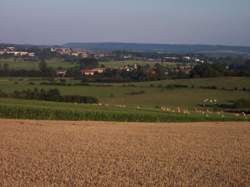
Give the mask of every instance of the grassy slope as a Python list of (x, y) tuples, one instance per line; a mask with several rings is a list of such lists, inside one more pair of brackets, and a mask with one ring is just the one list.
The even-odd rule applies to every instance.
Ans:
[[(58, 88), (62, 94), (66, 94), (90, 96), (94, 96), (98, 98), (103, 105), (102, 106), (94, 105), (81, 105), (61, 103), (12, 99), (0, 99), (0, 117), (5, 118), (18, 118), (41, 119), (54, 119), (77, 120), (97, 120), (120, 121), (147, 121), (151, 122), (160, 121), (202, 121), (241, 120), (245, 118), (231, 115), (224, 115), (222, 118), (221, 114), (204, 114), (192, 112), (188, 115), (184, 114), (178, 114), (174, 112), (169, 113), (163, 112), (154, 106), (164, 106), (175, 107), (179, 106), (183, 109), (196, 107), (200, 103), (206, 98), (211, 98), (216, 99), (220, 102), (242, 98), (249, 99), (249, 92), (237, 91), (212, 90), (195, 88), (186, 88), (170, 89), (154, 87), (149, 86), (153, 83), (133, 83), (135, 87), (125, 87), (124, 84), (115, 84), (111, 86), (100, 85), (82, 86), (54, 86), (40, 85), (41, 82), (46, 80), (25, 78), (26, 79), (10, 78), (0, 78), (0, 89), (5, 92), (12, 92), (16, 90), (39, 88), (49, 89), (52, 88)], [(215, 85), (219, 87), (224, 86), (227, 88), (232, 88), (236, 86), (240, 88), (246, 87), (250, 79), (248, 78), (228, 78), (183, 80), (170, 80), (154, 82), (155, 85), (162, 84), (163, 86), (171, 84), (191, 84), (197, 87), (202, 85), (211, 86)], [(145, 93), (140, 95), (130, 95), (127, 93), (136, 92), (144, 89)], [(77, 83), (77, 81), (69, 80), (66, 82)], [(124, 108), (120, 107), (121, 103), (127, 106)], [(32, 81), (35, 85), (28, 84)], [(137, 106), (141, 106), (139, 110)]]
[(137, 85), (144, 86), (149, 86), (152, 84), (157, 86), (159, 84), (165, 85), (174, 84), (181, 84), (191, 86), (193, 85), (197, 87), (200, 86), (216, 86), (219, 88), (223, 88), (233, 89), (237, 87), (238, 88), (245, 88), (243, 87), (250, 89), (250, 77), (219, 77), (215, 78), (205, 78), (187, 79), (167, 80), (157, 81), (147, 82), (137, 83)]
[[(28, 61), (24, 61), (18, 57), (15, 62), (14, 58), (8, 58), (6, 59), (0, 59), (0, 65), (2, 65), (5, 63), (9, 64), (9, 67), (12, 69), (23, 69), (27, 70), (38, 69), (38, 62)], [(138, 64), (139, 65), (144, 65), (148, 64), (152, 66), (160, 62), (154, 62), (140, 61), (136, 61), (131, 60), (127, 61), (114, 61), (100, 62), (100, 65), (105, 65), (105, 67), (116, 68), (122, 67), (122, 66)], [(48, 66), (54, 68), (62, 67), (65, 68), (70, 68), (75, 66), (75, 64), (71, 62), (66, 62), (62, 59), (58, 58), (54, 58), (56, 59), (47, 60)], [(165, 62), (160, 64), (170, 67), (175, 67), (176, 65), (177, 64)]]
[[(26, 61), (21, 60), (23, 59), (17, 59), (15, 62), (13, 58), (9, 58), (7, 59), (0, 59), (0, 65), (3, 65), (5, 63), (9, 64), (9, 68), (12, 69), (22, 70), (20, 69), (28, 70), (37, 70), (38, 68), (38, 62)], [(48, 66), (55, 69), (59, 67), (66, 68), (64, 69), (70, 68), (75, 66), (75, 64), (70, 62), (66, 62), (61, 59), (56, 58), (56, 59), (47, 60), (46, 63), (47, 61)]]
[[(58, 88), (62, 94), (73, 95), (93, 96), (98, 98), (101, 103), (112, 104), (125, 104), (131, 106), (136, 106), (138, 105), (154, 107), (158, 105), (193, 107), (200, 103), (207, 98), (217, 99), (220, 102), (225, 102), (229, 100), (234, 100), (242, 98), (250, 99), (249, 92), (236, 91), (213, 90), (194, 88), (182, 88), (170, 89), (154, 87), (150, 87), (151, 82), (141, 83), (133, 83), (136, 87), (124, 87), (123, 84), (115, 84), (111, 87), (98, 85), (94, 86), (55, 86), (39, 85), (42, 80), (34, 79), (23, 79), (13, 78), (9, 79), (5, 78), (0, 78), (0, 90), (7, 92), (11, 92), (18, 90), (40, 88), (48, 89), (53, 88)], [(245, 87), (250, 88), (250, 78), (235, 78), (227, 77), (227, 78), (183, 80), (175, 80), (157, 81), (152, 84), (156, 85), (160, 84), (164, 86), (171, 84), (176, 84), (195, 85), (196, 87), (203, 86), (213, 86), (229, 88), (237, 87), (241, 89)], [(128, 95), (132, 92), (140, 91), (142, 90), (146, 93), (139, 95)], [(77, 83), (77, 82), (71, 80), (66, 82)], [(31, 82), (35, 83), (35, 85), (28, 84)]]

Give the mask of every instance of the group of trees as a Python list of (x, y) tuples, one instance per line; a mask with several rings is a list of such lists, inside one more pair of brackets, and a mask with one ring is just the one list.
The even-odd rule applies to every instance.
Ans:
[(97, 59), (95, 58), (83, 58), (79, 60), (80, 68), (95, 68), (99, 66), (99, 63)]
[[(43, 58), (39, 63), (38, 66), (39, 67), (38, 70), (34, 70), (16, 69), (12, 69), (10, 68), (8, 63), (0, 64), (0, 76), (20, 77), (51, 77), (56, 76), (56, 71), (53, 69), (48, 67), (47, 64)], [(36, 63), (35, 61), (34, 63)]]
[(191, 78), (200, 77), (202, 78), (207, 77), (213, 77), (222, 76), (224, 75), (226, 71), (226, 67), (224, 65), (220, 64), (198, 64), (200, 65), (196, 65), (191, 72), (190, 76)]
[(242, 63), (238, 64), (234, 64), (228, 65), (224, 63), (220, 63), (206, 64), (208, 63), (196, 65), (191, 72), (190, 77), (192, 78), (199, 77), (203, 78), (204, 77), (209, 77), (228, 76), (250, 76), (250, 60), (246, 60)]
[(229, 69), (231, 70), (231, 74), (234, 76), (250, 76), (250, 59), (247, 60), (243, 62), (245, 63), (235, 64), (233, 64), (229, 65)]

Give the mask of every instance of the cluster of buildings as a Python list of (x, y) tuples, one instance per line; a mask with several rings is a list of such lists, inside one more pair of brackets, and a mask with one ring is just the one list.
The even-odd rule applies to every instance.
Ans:
[[(88, 76), (92, 76), (97, 74), (101, 74), (103, 73), (109, 69), (110, 69), (112, 68), (107, 68), (102, 67), (98, 68), (84, 68), (80, 69), (80, 73), (83, 75)], [(111, 70), (115, 70), (122, 71), (131, 72), (138, 69), (138, 65), (136, 64), (132, 65), (134, 66), (127, 65), (127, 66), (120, 67), (122, 68), (114, 69), (114, 68)], [(57, 76), (62, 77), (66, 76), (67, 72), (67, 70), (65, 70), (59, 69), (61, 70), (57, 70), (57, 73), (56, 71)]]
[[(110, 70), (114, 70), (126, 72), (132, 72), (137, 70), (138, 69), (138, 65), (136, 64), (132, 65), (128, 65), (118, 68), (107, 68), (103, 67), (97, 68), (84, 68), (80, 69), (80, 73), (84, 76), (93, 76), (99, 74), (103, 74), (105, 71)], [(179, 73), (190, 74), (193, 68), (192, 66), (180, 66), (175, 68), (174, 69), (173, 67), (172, 72)], [(67, 70), (57, 70), (57, 76), (61, 77), (65, 77), (67, 73)], [(155, 75), (156, 73), (156, 72), (154, 68), (150, 68), (146, 71), (148, 74)], [(164, 73), (167, 75), (171, 72), (167, 71)]]
[(193, 68), (190, 66), (181, 66), (174, 69), (175, 74), (176, 73), (179, 73), (190, 74)]
[(110, 52), (89, 51), (90, 50), (80, 49), (64, 48), (51, 48), (50, 51), (54, 53), (56, 53), (63, 56), (71, 56), (85, 58), (93, 57), (96, 58), (101, 58), (108, 57), (112, 56), (112, 53)]
[(18, 57), (34, 57), (35, 55), (36, 54), (32, 52), (22, 51), (17, 50), (15, 47), (5, 47), (7, 48), (0, 49), (0, 55), (6, 55), (4, 54), (11, 55)]
[[(110, 68), (84, 68), (80, 70), (82, 75), (91, 76), (92, 76), (96, 74), (100, 74), (104, 73), (107, 69), (112, 69)], [(131, 72), (138, 69), (138, 65), (136, 64), (132, 65), (134, 66), (129, 66), (129, 65), (121, 67), (122, 68), (114, 69), (113, 67), (113, 71), (114, 70), (122, 71)]]
[[(84, 68), (80, 70), (80, 73), (83, 75), (88, 76), (92, 76), (97, 74), (101, 74), (105, 72), (108, 69), (106, 68)], [(60, 70), (62, 69), (56, 71), (56, 75), (59, 77), (65, 77), (67, 73), (67, 70)]]
[(175, 62), (190, 63), (205, 63), (205, 61), (201, 59), (196, 57), (186, 56), (181, 57), (171, 56), (167, 56), (163, 58), (163, 61), (168, 62)]
[(182, 63), (205, 63), (205, 60), (203, 60), (197, 57), (187, 56), (168, 56), (155, 58), (141, 57), (130, 55), (125, 55), (121, 57), (123, 61), (124, 60), (132, 60), (139, 61), (156, 62), (165, 62)]
[(106, 70), (106, 68), (85, 68), (80, 70), (82, 75), (91, 76), (92, 76), (96, 74), (101, 74), (105, 72)]

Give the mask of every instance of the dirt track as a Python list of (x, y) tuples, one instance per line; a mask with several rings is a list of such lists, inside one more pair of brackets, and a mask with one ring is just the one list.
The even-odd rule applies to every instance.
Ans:
[(250, 123), (210, 123), (154, 124), (90, 122), (29, 121), (0, 120), (0, 186), (51, 186), (131, 186), (202, 186), (250, 186)]

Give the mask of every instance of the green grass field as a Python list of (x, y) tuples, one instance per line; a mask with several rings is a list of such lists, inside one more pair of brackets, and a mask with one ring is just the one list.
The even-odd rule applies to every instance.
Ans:
[[(10, 69), (21, 70), (38, 70), (38, 62), (30, 61), (25, 61), (20, 58), (16, 59), (16, 61), (15, 62), (14, 58), (9, 58), (7, 59), (0, 59), (0, 64), (2, 67), (4, 63), (8, 64)], [(55, 59), (51, 59), (46, 61), (49, 67), (56, 69), (60, 67), (64, 68), (65, 69), (71, 68), (76, 66), (77, 65), (71, 62), (66, 62), (62, 59), (56, 58)]]
[(190, 79), (164, 80), (160, 81), (146, 82), (138, 83), (138, 85), (143, 86), (148, 86), (152, 85), (152, 84), (156, 86), (160, 84), (164, 85), (175, 84), (181, 84), (185, 85), (192, 86), (192, 85), (197, 87), (204, 86), (215, 86), (219, 88), (225, 88), (229, 89), (240, 88), (238, 89), (246, 88), (250, 89), (250, 77), (217, 77), (215, 78), (200, 78)]
[[(0, 90), (7, 92), (13, 92), (17, 90), (40, 88), (49, 89), (58, 88), (63, 95), (72, 95), (93, 96), (99, 99), (100, 102), (106, 104), (134, 106), (144, 106), (148, 107), (163, 106), (163, 105), (177, 107), (175, 106), (186, 107), (195, 107), (207, 98), (214, 99), (221, 103), (231, 100), (235, 100), (243, 98), (246, 99), (250, 99), (250, 95), (249, 92), (241, 91), (242, 88), (250, 88), (250, 78), (236, 78), (229, 77), (225, 78), (199, 79), (172, 80), (168, 80), (152, 82), (121, 84), (91, 84), (91, 86), (77, 85), (73, 85), (81, 82), (69, 79), (65, 82), (71, 84), (71, 86), (40, 85), (41, 82), (46, 82), (46, 80), (35, 78), (0, 78)], [(200, 89), (199, 86), (216, 86), (219, 88), (223, 87), (228, 89), (237, 87), (239, 90), (235, 91), (221, 90)], [(196, 88), (164, 88), (166, 85), (177, 84), (192, 86), (193, 84)], [(144, 91), (144, 93), (135, 95), (129, 93)], [(162, 87), (158, 87), (159, 83)], [(152, 87), (152, 84), (156, 86)]]
[[(18, 70), (22, 69), (23, 70), (37, 70), (38, 68), (38, 62), (30, 61), (25, 61), (21, 58), (15, 58), (17, 59), (12, 58), (2, 59), (0, 57), (0, 65), (2, 65), (6, 63), (8, 64), (10, 69), (14, 69)], [(156, 65), (154, 64), (159, 63), (163, 65), (164, 66), (171, 67), (175, 67), (176, 65), (175, 63), (167, 62), (162, 63), (160, 62), (138, 61), (129, 60), (127, 61), (113, 61), (99, 62), (100, 65), (105, 65), (105, 67), (113, 68), (117, 68), (129, 65), (133, 66), (134, 64), (141, 65), (145, 65), (147, 64), (151, 66)], [(71, 62), (65, 62), (63, 59), (59, 58), (53, 58), (55, 59), (46, 60), (47, 63), (49, 67), (57, 69), (59, 67), (61, 67), (65, 69), (71, 68), (76, 66), (76, 64)]]
[[(0, 90), (4, 92), (9, 93), (19, 90), (39, 88), (48, 89), (56, 88), (60, 91), (62, 95), (71, 95), (92, 96), (97, 98), (102, 105), (109, 106), (100, 111), (100, 106), (74, 105), (67, 105), (65, 109), (63, 104), (46, 103), (46, 109), (42, 109), (41, 113), (46, 114), (46, 110), (51, 109), (59, 109), (56, 107), (60, 106), (60, 110), (64, 108), (61, 114), (67, 113), (66, 108), (69, 108), (80, 113), (75, 115), (82, 119), (98, 119), (92, 116), (93, 112), (111, 112), (116, 111), (120, 112), (117, 118), (121, 119), (120, 115), (125, 113), (128, 116), (135, 114), (138, 114), (137, 108), (144, 108), (144, 110), (140, 110), (138, 115), (149, 115), (145, 109), (146, 108), (150, 108), (150, 114), (157, 112), (156, 108), (165, 107), (175, 108), (180, 107), (184, 110), (185, 109), (192, 110), (197, 107), (206, 99), (212, 99), (217, 100), (218, 103), (225, 103), (229, 101), (234, 101), (240, 99), (250, 100), (250, 91), (245, 91), (250, 89), (250, 77), (220, 77), (218, 78), (193, 79), (166, 80), (149, 82), (127, 83), (114, 83), (110, 84), (92, 83), (88, 85), (80, 85), (80, 80), (66, 79), (66, 85), (55, 85), (55, 83), (60, 83), (59, 79), (50, 80), (43, 78), (0, 78)], [(0, 64), (8, 63), (11, 69), (24, 69), (29, 70), (34, 69), (38, 69), (38, 62), (29, 62), (18, 59), (15, 62), (14, 59), (9, 58), (7, 59), (0, 59)], [(45, 104), (40, 101), (28, 101), (1, 99), (1, 106), (12, 103), (11, 107), (18, 104), (19, 108), (26, 107), (26, 109), (30, 107)], [(143, 65), (148, 64), (153, 65), (157, 62), (131, 61), (122, 62), (116, 61), (111, 61), (107, 62), (100, 62), (107, 67), (117, 68), (126, 65), (132, 65), (136, 64)], [(63, 59), (56, 58), (47, 61), (49, 67), (57, 68), (60, 67), (67, 69), (76, 66), (76, 64), (68, 62), (64, 62)], [(81, 116), (82, 110), (82, 108), (91, 108), (91, 117)], [(172, 85), (183, 85), (187, 88), (168, 88)], [(114, 119), (117, 117), (110, 117), (112, 118), (107, 117), (101, 117), (102, 120)], [(154, 117), (152, 118), (148, 118), (148, 121), (157, 121), (158, 117)], [(161, 121), (168, 121), (171, 117), (166, 118), (161, 116)], [(218, 89), (205, 89), (200, 87), (210, 87), (215, 87)], [(164, 63), (164, 65), (173, 66), (174, 64), (168, 63)], [(127, 109), (118, 106), (124, 105)], [(129, 120), (129, 118), (125, 117), (124, 121)], [(52, 85), (44, 85), (44, 83), (49, 83)], [(130, 118), (134, 120), (139, 116)], [(57, 119), (54, 114), (53, 119)], [(138, 117), (141, 118), (146, 119), (146, 117)], [(19, 112), (14, 110), (16, 114)], [(187, 115), (185, 119), (189, 119)]]
[[(54, 102), (35, 101), (15, 99), (8, 99), (4, 98), (0, 99), (0, 117), (5, 118), (51, 119), (80, 120), (128, 121), (146, 121), (150, 122), (159, 121), (197, 121), (246, 120), (242, 117), (237, 117), (230, 114), (223, 114), (223, 117), (214, 113), (210, 113), (204, 116), (204, 114), (192, 112), (187, 115), (183, 113), (177, 113), (177, 108), (181, 108), (182, 111), (193, 111), (202, 103), (204, 99), (215, 99), (220, 103), (243, 98), (249, 100), (250, 96), (249, 91), (242, 91), (241, 89), (250, 87), (250, 79), (242, 77), (226, 77), (226, 78), (172, 80), (157, 81), (153, 82), (118, 84), (107, 84), (93, 83), (89, 85), (79, 85), (80, 81), (69, 79), (66, 80), (66, 85), (41, 85), (42, 82), (51, 83), (50, 81), (42, 78), (0, 78), (0, 88), (3, 92), (10, 93), (16, 90), (32, 89), (37, 88), (50, 89), (55, 88), (59, 89), (62, 95), (71, 95), (94, 96), (99, 100), (100, 105), (91, 105), (58, 103)], [(184, 88), (166, 88), (166, 86), (175, 84), (180, 85), (187, 85), (190, 87)], [(209, 89), (201, 89), (200, 86), (215, 86), (219, 88), (215, 90)], [(174, 112), (169, 113), (163, 112), (160, 107), (167, 107)], [(239, 90), (222, 90), (221, 87), (229, 89), (237, 87)], [(60, 81), (55, 79), (52, 83), (57, 83)]]

